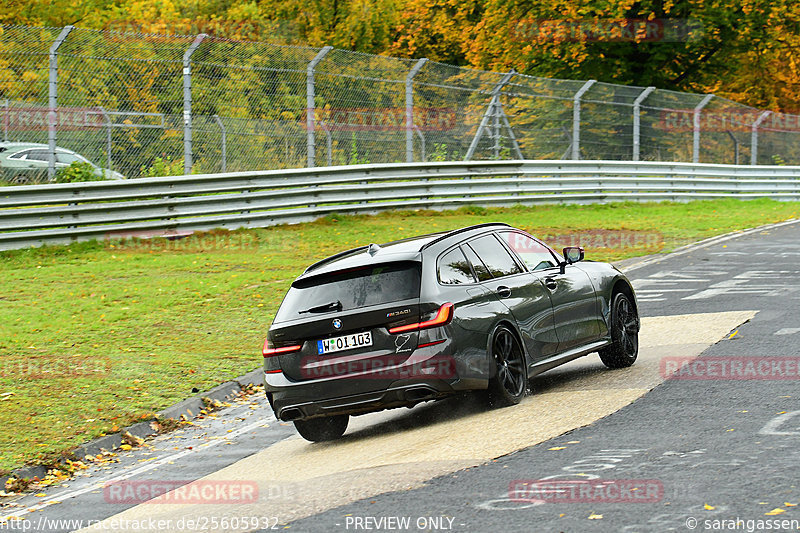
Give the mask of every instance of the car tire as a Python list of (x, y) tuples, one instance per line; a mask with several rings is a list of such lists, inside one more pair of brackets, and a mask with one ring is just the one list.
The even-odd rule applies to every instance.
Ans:
[(527, 371), (524, 351), (517, 336), (508, 327), (501, 326), (496, 329), (492, 338), (491, 349), (491, 360), (495, 366), (493, 374), (489, 381), (487, 392), (489, 404), (494, 407), (501, 407), (515, 405), (521, 401), (527, 390)]
[(638, 343), (639, 319), (638, 314), (629, 297), (621, 291), (613, 295), (611, 310), (611, 321), (610, 332), (612, 343), (599, 351), (600, 358), (607, 367), (613, 369), (629, 367), (636, 361), (638, 354)]
[(335, 440), (339, 438), (343, 435), (347, 428), (349, 420), (349, 415), (337, 415), (325, 417), (302, 420), (295, 420), (294, 424), (299, 434), (305, 439), (312, 442), (319, 442)]

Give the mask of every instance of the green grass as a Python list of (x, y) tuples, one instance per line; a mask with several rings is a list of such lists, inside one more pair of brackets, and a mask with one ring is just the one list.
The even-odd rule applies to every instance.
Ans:
[[(158, 240), (127, 244), (95, 242), (1, 253), (0, 313), (0, 472), (28, 463), (43, 462), (80, 443), (140, 419), (193, 394), (193, 389), (205, 390), (260, 366), (262, 339), (289, 283), (311, 262), (342, 249), (490, 221), (503, 221), (538, 234), (559, 235), (600, 229), (633, 231), (662, 236), (657, 245), (665, 251), (692, 241), (738, 229), (800, 217), (800, 204), (757, 200), (744, 202), (727, 200), (673, 204), (618, 204), (583, 206), (553, 206), (486, 209), (476, 207), (444, 212), (392, 212), (370, 217), (330, 216), (313, 223), (234, 232), (220, 231), (175, 241)], [(612, 260), (655, 252), (657, 248), (594, 249), (590, 245), (586, 252), (589, 259)]]

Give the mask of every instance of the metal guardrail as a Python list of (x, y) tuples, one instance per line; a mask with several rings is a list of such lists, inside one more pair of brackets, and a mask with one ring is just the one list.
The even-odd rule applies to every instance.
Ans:
[(783, 200), (800, 200), (800, 167), (604, 161), (485, 161), (463, 162), (381, 164), (135, 179), (116, 181), (5, 187), (0, 190), (0, 250), (139, 235), (146, 236), (224, 228), (259, 227), (312, 220), (331, 213), (370, 213), (390, 209), (442, 209), (468, 205), (506, 205), (548, 203), (601, 203), (615, 201), (682, 201), (727, 197), (743, 199), (767, 197)]

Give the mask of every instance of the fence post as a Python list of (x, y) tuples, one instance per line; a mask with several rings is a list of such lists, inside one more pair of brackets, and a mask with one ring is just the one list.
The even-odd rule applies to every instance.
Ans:
[(581, 105), (581, 98), (596, 82), (596, 80), (588, 80), (576, 93), (573, 98), (573, 124), (572, 147), (572, 160), (580, 160), (580, 127)]
[(5, 99), (3, 107), (4, 109), (4, 117), (3, 121), (4, 137), (4, 142), (8, 142), (8, 127), (10, 107), (10, 103), (8, 99)]
[(499, 105), (499, 100), (500, 94), (503, 88), (517, 72), (513, 69), (504, 75), (500, 81), (496, 84), (491, 93), (492, 97), (483, 116), (475, 135), (469, 147), (464, 160), (471, 160), (473, 156), (484, 130), (487, 129), (489, 118), (497, 113), (496, 109)]
[(109, 170), (113, 170), (112, 153), (112, 128), (113, 124), (109, 115), (105, 108), (102, 106), (98, 106), (104, 121), (106, 128), (106, 146), (107, 158), (106, 165)]
[(330, 130), (324, 121), (320, 120), (319, 123), (321, 129), (325, 132), (326, 138), (326, 156), (327, 166), (332, 166), (332, 138)]
[(413, 105), (413, 80), (416, 75), (428, 60), (427, 58), (420, 58), (406, 76), (405, 87), (406, 123), (406, 162), (414, 162), (413, 149), (413, 130), (414, 126)]
[(315, 69), (317, 65), (333, 48), (332, 46), (326, 46), (320, 50), (307, 66), (307, 92), (306, 96), (307, 100), (306, 105), (307, 149), (307, 167), (315, 167), (315, 161)]
[(651, 86), (645, 89), (638, 95), (633, 104), (633, 148), (632, 161), (640, 161), (640, 108), (641, 104), (655, 89), (655, 87)]
[(417, 134), (420, 139), (421, 147), (421, 162), (427, 162), (426, 151), (426, 139), (419, 127), (413, 125), (414, 132)]
[(209, 35), (202, 33), (196, 36), (193, 42), (185, 52), (183, 58), (183, 109), (184, 131), (184, 174), (191, 174), (193, 162), (192, 141), (192, 105), (191, 88), (192, 84), (191, 75), (191, 57), (202, 42)]
[(57, 105), (58, 79), (58, 64), (57, 51), (66, 39), (69, 34), (74, 28), (71, 24), (64, 27), (50, 48), (49, 53), (48, 113), (48, 180), (53, 181), (55, 174), (56, 153), (57, 139), (57, 124), (58, 120)]
[(227, 147), (226, 129), (219, 115), (215, 114), (213, 118), (215, 122), (219, 127), (221, 132), (221, 171), (226, 173)]
[(708, 94), (695, 106), (693, 114), (693, 163), (699, 163), (700, 139), (700, 114), (702, 110), (714, 96), (713, 94)]
[(757, 165), (758, 136), (758, 127), (765, 118), (771, 114), (771, 111), (763, 111), (753, 123), (751, 127), (751, 165)]

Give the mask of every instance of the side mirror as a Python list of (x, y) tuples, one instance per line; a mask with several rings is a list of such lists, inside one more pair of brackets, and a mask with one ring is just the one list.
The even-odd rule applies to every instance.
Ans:
[(585, 255), (583, 247), (566, 247), (562, 250), (565, 261), (560, 265), (561, 273), (565, 273), (565, 268), (568, 264), (572, 264), (583, 260)]
[(578, 262), (584, 259), (585, 253), (583, 247), (564, 247), (563, 250), (563, 255), (567, 263), (570, 264)]

